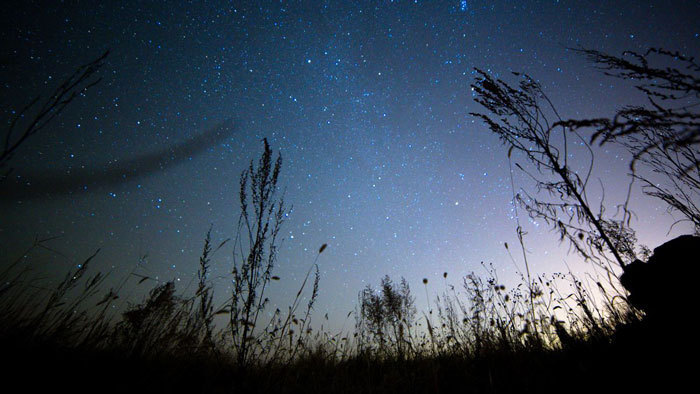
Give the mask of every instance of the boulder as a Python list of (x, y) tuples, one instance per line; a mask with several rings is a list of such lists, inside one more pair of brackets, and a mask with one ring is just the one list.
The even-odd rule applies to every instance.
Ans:
[(695, 282), (698, 278), (698, 267), (700, 267), (700, 236), (683, 235), (665, 243), (654, 249), (653, 253), (646, 263), (638, 260), (624, 267), (620, 282), (630, 294), (628, 300), (632, 306), (645, 312), (646, 316), (651, 319), (676, 317), (681, 318), (694, 301), (691, 293), (695, 287)]

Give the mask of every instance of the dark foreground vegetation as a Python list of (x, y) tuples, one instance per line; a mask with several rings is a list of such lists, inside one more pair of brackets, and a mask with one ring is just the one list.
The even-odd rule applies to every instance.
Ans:
[[(6, 363), (2, 371), (5, 382), (17, 383), (31, 392), (66, 390), (81, 392), (237, 392), (265, 393), (328, 392), (350, 393), (465, 392), (469, 393), (582, 391), (642, 388), (653, 383), (673, 386), (687, 380), (696, 355), (687, 347), (693, 336), (682, 316), (675, 315), (672, 320), (655, 320), (610, 298), (598, 307), (575, 278), (569, 277), (574, 293), (562, 294), (542, 277), (534, 281), (534, 314), (524, 285), (511, 290), (503, 289), (494, 279), (464, 278), (466, 300), (441, 298), (433, 311), (416, 320), (407, 315), (400, 320), (390, 306), (396, 306), (397, 286), (387, 282), (379, 295), (383, 316), (373, 316), (367, 311), (358, 311), (358, 325), (354, 333), (332, 335), (311, 330), (296, 334), (293, 329), (305, 326), (294, 315), (286, 325), (260, 329), (251, 340), (248, 360), (240, 362), (240, 348), (231, 341), (230, 327), (219, 332), (211, 327), (212, 311), (202, 313), (202, 293), (189, 298), (177, 297), (172, 283), (157, 285), (142, 304), (132, 306), (120, 319), (108, 319), (104, 309), (81, 310), (80, 301), (99, 289), (99, 276), (87, 277), (87, 264), (69, 276), (48, 298), (20, 299), (29, 289), (3, 291), (0, 345)], [(77, 290), (73, 304), (61, 304), (67, 293)], [(363, 324), (362, 319), (378, 318), (379, 325)], [(115, 295), (110, 291), (97, 304), (108, 299)], [(565, 318), (555, 312), (566, 308)], [(695, 254), (699, 251), (696, 237)], [(287, 332), (281, 337), (274, 332)]]
[[(520, 286), (505, 288), (491, 269), (486, 277), (465, 276), (430, 303), (429, 310), (417, 312), (409, 283), (384, 277), (376, 290), (370, 286), (359, 292), (354, 331), (327, 333), (313, 325), (313, 307), (319, 295), (320, 274), (314, 260), (287, 310), (270, 311), (266, 288), (276, 278), (277, 237), (287, 212), (277, 186), (282, 164), (265, 141), (263, 156), (242, 174), (239, 197), (241, 213), (235, 238), (215, 246), (206, 234), (194, 294), (180, 294), (172, 282), (156, 282), (147, 277), (125, 278), (153, 287), (143, 302), (132, 304), (119, 299), (121, 287), (105, 289), (105, 275), (92, 269), (97, 252), (50, 289), (38, 288), (26, 269), (25, 255), (13, 260), (6, 255), (0, 275), (0, 343), (3, 384), (32, 392), (66, 390), (84, 392), (337, 392), (342, 393), (467, 392), (471, 393), (640, 390), (659, 383), (669, 390), (689, 380), (696, 364), (694, 323), (695, 283), (700, 255), (700, 237), (679, 237), (651, 251), (637, 246), (627, 202), (622, 204), (622, 217), (606, 217), (603, 207), (588, 196), (595, 140), (620, 144), (631, 152), (631, 179), (641, 183), (646, 193), (665, 202), (700, 232), (698, 205), (700, 171), (697, 103), (700, 85), (694, 76), (700, 69), (692, 59), (660, 49), (619, 58), (587, 50), (581, 52), (611, 75), (634, 81), (651, 102), (649, 108), (624, 107), (611, 119), (563, 120), (537, 83), (524, 75), (517, 89), (483, 71), (472, 86), (487, 114), (477, 114), (509, 148), (508, 161), (534, 179), (534, 188), (514, 190), (514, 203), (529, 216), (546, 222), (585, 260), (602, 270), (600, 277), (585, 281), (568, 274), (532, 276), (525, 247), (527, 235), (518, 224), (517, 233), (525, 269)], [(23, 141), (37, 133), (63, 106), (53, 108), (50, 99), (24, 130), (12, 121), (0, 163), (5, 177), (12, 172), (7, 164)], [(211, 255), (221, 248), (232, 248), (231, 288), (223, 307), (214, 308), (214, 288), (209, 278)], [(77, 82), (65, 85), (54, 94), (55, 103), (67, 103), (94, 84), (90, 79), (99, 68), (102, 58), (76, 73)], [(579, 169), (568, 158), (572, 144), (590, 155), (590, 162)], [(656, 55), (665, 66), (657, 69), (650, 65)], [(680, 62), (685, 68), (665, 67), (666, 62)], [(44, 247), (47, 240), (38, 240), (34, 247)], [(123, 308), (117, 313), (112, 312), (118, 302)]]

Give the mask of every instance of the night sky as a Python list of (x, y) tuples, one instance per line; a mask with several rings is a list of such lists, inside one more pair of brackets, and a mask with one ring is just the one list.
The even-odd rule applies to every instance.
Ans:
[[(34, 250), (27, 261), (39, 276), (61, 275), (101, 247), (94, 268), (110, 271), (115, 282), (132, 272), (177, 282), (180, 290), (192, 289), (204, 236), (211, 224), (215, 243), (233, 236), (238, 213), (238, 180), (250, 160), (260, 157), (263, 137), (284, 159), (280, 183), (292, 210), (282, 230), (283, 240), (270, 296), (274, 304), (286, 309), (322, 244), (329, 244), (319, 259), (322, 286), (316, 316), (328, 313), (334, 326), (340, 327), (366, 283), (376, 285), (384, 274), (409, 280), (420, 310), (427, 302), (421, 278), (428, 278), (430, 298), (444, 290), (443, 271), (453, 285), (469, 272), (485, 273), (479, 262), (492, 263), (505, 284), (515, 281), (518, 272), (503, 244), (517, 245), (507, 148), (468, 112), (481, 112), (470, 91), (475, 66), (515, 83), (510, 71), (523, 71), (539, 81), (564, 118), (609, 116), (623, 104), (643, 103), (643, 97), (626, 82), (606, 77), (570, 47), (592, 48), (620, 56), (623, 51), (662, 47), (691, 56), (700, 53), (700, 1), (487, 1), (123, 2), (19, 2), (3, 5), (0, 102), (5, 120), (38, 95), (46, 95), (75, 68), (110, 50), (99, 84), (74, 101), (51, 126), (25, 144), (12, 162), (13, 181), (22, 184), (21, 192), (7, 190), (0, 204), (0, 243), (3, 255), (17, 258), (38, 237), (62, 236), (48, 244), (58, 252)], [(540, 273), (590, 269), (543, 225), (520, 216), (526, 228), (531, 269)], [(653, 248), (676, 235), (691, 232), (682, 223), (668, 230), (676, 219), (665, 212), (665, 206), (635, 191), (631, 204), (638, 217), (632, 223), (641, 242)], [(628, 158), (618, 147), (607, 145), (597, 150), (595, 174), (605, 186), (605, 203), (611, 215), (625, 196)], [(214, 282), (221, 298), (227, 294), (232, 251), (225, 247), (214, 256)], [(183, 146), (197, 145), (153, 166), (128, 167), (134, 160)], [(100, 182), (101, 178), (129, 167), (129, 177)], [(532, 186), (525, 175), (515, 173), (516, 188)], [(122, 295), (141, 294), (135, 278)], [(522, 270), (519, 253), (513, 255)]]

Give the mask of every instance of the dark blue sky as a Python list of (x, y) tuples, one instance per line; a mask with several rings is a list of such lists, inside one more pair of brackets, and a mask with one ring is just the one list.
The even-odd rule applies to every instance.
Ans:
[[(609, 116), (621, 105), (641, 102), (642, 97), (623, 82), (605, 77), (581, 56), (566, 47), (585, 47), (613, 53), (661, 46), (693, 57), (700, 47), (700, 4), (696, 1), (467, 1), (135, 2), (18, 2), (4, 7), (2, 21), (1, 107), (6, 119), (36, 95), (45, 94), (77, 66), (112, 50), (101, 72), (102, 82), (77, 101), (48, 129), (25, 144), (13, 163), (16, 177), (38, 178), (40, 174), (87, 174), (97, 178), (109, 168), (201, 135), (227, 120), (235, 124), (230, 134), (174, 165), (116, 183), (71, 189), (69, 194), (47, 193), (36, 184), (34, 198), (1, 202), (0, 240), (5, 255), (17, 256), (35, 237), (63, 236), (50, 244), (64, 256), (37, 251), (31, 259), (39, 272), (61, 273), (101, 247), (96, 268), (114, 269), (113, 278), (123, 278), (146, 253), (149, 259), (136, 271), (165, 280), (179, 278), (182, 289), (194, 278), (205, 232), (212, 223), (215, 241), (231, 237), (238, 214), (238, 177), (249, 161), (260, 156), (263, 136), (284, 158), (281, 181), (293, 210), (282, 232), (285, 237), (276, 273), (283, 279), (270, 289), (274, 304), (286, 307), (321, 244), (330, 245), (321, 257), (321, 295), (316, 314), (328, 312), (339, 323), (353, 307), (358, 291), (386, 275), (407, 277), (421, 305), (425, 304), (421, 278), (430, 278), (430, 293), (442, 291), (442, 273), (448, 271), (451, 284), (470, 271), (484, 272), (479, 262), (493, 263), (504, 281), (513, 280), (517, 272), (502, 243), (517, 244), (506, 148), (468, 112), (480, 111), (469, 88), (475, 66), (512, 81), (509, 71), (523, 71), (540, 81), (563, 117)], [(577, 271), (586, 268), (539, 223), (528, 223), (527, 245), (535, 272), (565, 271), (567, 264)], [(674, 220), (661, 204), (635, 193), (632, 205), (639, 218), (633, 223), (641, 242), (653, 247), (673, 236), (666, 234)], [(597, 151), (596, 175), (606, 187), (606, 204), (612, 207), (624, 198), (627, 157), (618, 149), (609, 145)], [(216, 254), (217, 291), (225, 295), (231, 263), (230, 249)], [(528, 178), (515, 174), (516, 185), (529, 186)], [(688, 232), (682, 225), (674, 227), (672, 234)]]

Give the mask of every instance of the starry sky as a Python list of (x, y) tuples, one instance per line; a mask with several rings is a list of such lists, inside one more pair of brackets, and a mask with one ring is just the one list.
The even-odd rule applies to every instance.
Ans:
[[(28, 186), (22, 195), (6, 195), (0, 203), (0, 241), (3, 256), (19, 257), (35, 238), (61, 236), (47, 244), (55, 251), (33, 250), (26, 262), (47, 278), (64, 273), (100, 248), (94, 268), (112, 272), (115, 282), (132, 272), (177, 282), (180, 289), (192, 289), (205, 233), (211, 224), (215, 243), (235, 235), (239, 173), (262, 152), (262, 137), (284, 158), (280, 184), (292, 209), (285, 225), (276, 274), (282, 278), (269, 289), (273, 304), (286, 309), (322, 244), (329, 244), (319, 259), (321, 282), (317, 315), (328, 313), (336, 328), (353, 324), (345, 320), (363, 286), (377, 284), (383, 275), (409, 280), (420, 310), (427, 302), (421, 278), (429, 278), (429, 297), (444, 291), (443, 271), (454, 285), (468, 272), (486, 273), (479, 263), (493, 264), (503, 282), (515, 282), (520, 259), (511, 260), (503, 243), (517, 244), (507, 148), (468, 112), (481, 112), (470, 91), (475, 66), (514, 83), (509, 71), (523, 71), (539, 81), (564, 118), (610, 116), (620, 105), (642, 103), (644, 98), (623, 81), (607, 78), (570, 47), (592, 48), (618, 55), (623, 51), (662, 47), (693, 56), (700, 50), (700, 3), (693, 1), (236, 1), (14, 2), (3, 4), (0, 103), (6, 120), (37, 95), (45, 95), (78, 66), (110, 50), (97, 85), (76, 100), (50, 127), (27, 142), (13, 160), (13, 180)], [(523, 218), (531, 269), (541, 273), (589, 269), (542, 224)], [(663, 205), (635, 191), (632, 202), (638, 239), (653, 248), (674, 236), (691, 231), (668, 215)], [(597, 148), (595, 175), (605, 187), (605, 203), (612, 207), (624, 199), (628, 157), (617, 147)], [(162, 165), (137, 167), (129, 177), (103, 182), (99, 180), (140, 158), (178, 150), (178, 157)], [(212, 278), (221, 297), (226, 294), (231, 266), (230, 247), (216, 253)], [(531, 185), (525, 176), (514, 174), (515, 187)], [(124, 292), (140, 295), (136, 280)], [(42, 185), (42, 179), (70, 186)]]

